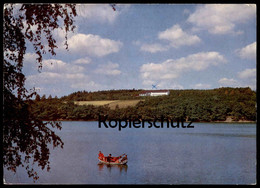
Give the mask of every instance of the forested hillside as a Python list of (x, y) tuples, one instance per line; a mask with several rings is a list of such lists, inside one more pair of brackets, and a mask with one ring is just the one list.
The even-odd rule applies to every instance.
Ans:
[(120, 100), (135, 99), (142, 90), (137, 90), (134, 89), (130, 90), (117, 90), (99, 91), (95, 92), (79, 91), (71, 94), (67, 96), (62, 97), (61, 100), (72, 101), (87, 101), (106, 100)]
[[(28, 106), (32, 112), (36, 114), (43, 120), (98, 120), (99, 115), (108, 115), (108, 119), (117, 118), (130, 118), (152, 119), (155, 117), (176, 118), (183, 118), (187, 120), (208, 122), (211, 121), (225, 121), (227, 117), (232, 117), (233, 121), (243, 120), (256, 121), (256, 92), (251, 90), (250, 88), (218, 88), (220, 89), (204, 90), (170, 90), (170, 94), (168, 96), (146, 97), (141, 97), (137, 95), (143, 90), (116, 90), (92, 92), (87, 92), (85, 91), (73, 93), (67, 96), (61, 97), (60, 99), (49, 96), (47, 99), (44, 95), (41, 99), (38, 95), (34, 101), (28, 101)], [(112, 109), (107, 105), (100, 106), (88, 105), (76, 105), (73, 101), (115, 100), (125, 100), (140, 99), (140, 101), (137, 105), (120, 108), (117, 106)]]

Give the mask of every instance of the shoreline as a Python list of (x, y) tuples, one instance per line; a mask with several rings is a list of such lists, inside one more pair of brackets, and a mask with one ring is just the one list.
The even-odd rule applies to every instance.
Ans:
[[(217, 121), (194, 121), (194, 123), (257, 123), (257, 121), (247, 120), (241, 120), (235, 121), (227, 119), (228, 120), (220, 121), (221, 120)], [(95, 119), (86, 120), (82, 119), (75, 120), (73, 119), (58, 119), (56, 120), (42, 120), (45, 121), (76, 121), (74, 122), (79, 121), (83, 121), (87, 122), (94, 121), (98, 121), (98, 118), (97, 120)], [(184, 121), (187, 122), (191, 122), (189, 121)]]

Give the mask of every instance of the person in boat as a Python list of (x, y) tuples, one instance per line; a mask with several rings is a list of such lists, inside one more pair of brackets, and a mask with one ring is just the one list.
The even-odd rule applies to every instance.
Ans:
[(121, 161), (127, 160), (127, 155), (125, 155), (122, 159)]
[(110, 153), (109, 156), (107, 158), (107, 162), (111, 162), (112, 157)]
[(104, 159), (104, 155), (100, 150), (98, 155), (100, 160), (103, 160)]
[(117, 157), (114, 157), (114, 162), (118, 163), (122, 161), (119, 160), (123, 157), (121, 156)]

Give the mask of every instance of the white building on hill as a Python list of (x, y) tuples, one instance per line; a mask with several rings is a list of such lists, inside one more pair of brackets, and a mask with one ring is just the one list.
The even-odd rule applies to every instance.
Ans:
[(168, 90), (144, 90), (146, 91), (142, 91), (139, 95), (140, 96), (156, 96), (169, 95), (170, 91)]

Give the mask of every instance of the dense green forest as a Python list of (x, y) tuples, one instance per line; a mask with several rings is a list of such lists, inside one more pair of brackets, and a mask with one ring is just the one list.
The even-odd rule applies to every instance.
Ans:
[(134, 89), (130, 90), (117, 90), (99, 91), (95, 92), (79, 91), (71, 94), (67, 96), (62, 97), (61, 100), (72, 101), (87, 101), (106, 100), (122, 100), (133, 99), (137, 99), (139, 94), (142, 90), (137, 90)]
[[(98, 120), (99, 115), (108, 115), (108, 119), (122, 118), (132, 118), (151, 119), (162, 116), (173, 119), (178, 118), (183, 118), (189, 121), (201, 121), (205, 122), (214, 121), (225, 121), (227, 117), (232, 117), (233, 121), (243, 120), (256, 121), (256, 92), (251, 90), (250, 88), (218, 88), (220, 89), (202, 90), (170, 90), (170, 94), (168, 96), (146, 97), (141, 97), (137, 95), (143, 90), (116, 90), (92, 92), (80, 91), (60, 98), (54, 97), (38, 96), (33, 100), (28, 101), (28, 107), (33, 113), (38, 115), (43, 120)], [(74, 104), (74, 101), (104, 100), (124, 100), (126, 99), (142, 99), (137, 105), (124, 108), (119, 108), (118, 105), (115, 109), (111, 109), (106, 105), (101, 106), (85, 105), (78, 105)]]

